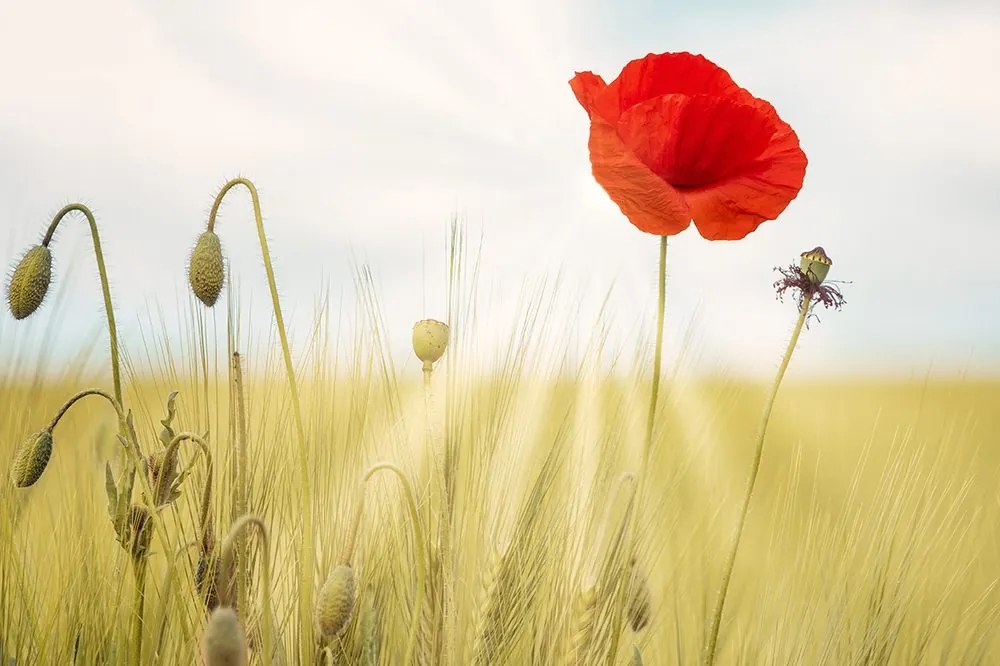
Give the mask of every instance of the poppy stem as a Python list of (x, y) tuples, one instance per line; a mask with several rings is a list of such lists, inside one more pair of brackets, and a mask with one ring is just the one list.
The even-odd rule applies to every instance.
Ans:
[[(300, 564), (299, 612), (301, 617), (308, 617), (312, 612), (314, 540), (311, 484), (306, 436), (294, 366), (292, 359), (269, 249), (263, 223), (259, 196), (256, 186), (249, 179), (240, 177), (228, 181), (215, 197), (209, 216), (207, 231), (214, 231), (217, 215), (222, 202), (227, 193), (237, 186), (243, 185), (250, 193), (253, 211), (279, 337), (292, 405), (298, 448), (303, 525)], [(312, 654), (311, 623), (304, 623), (300, 638), (300, 655)]]
[(85, 216), (89, 225), (102, 289), (108, 327), (114, 393), (115, 399), (119, 404), (123, 404), (120, 375), (120, 369), (117, 330), (107, 273), (99, 233), (94, 215), (88, 207), (79, 203), (73, 203), (62, 208), (54, 217), (47, 230), (42, 242), (43, 247), (48, 247), (58, 226), (64, 217), (72, 212), (80, 212)]
[(653, 368), (651, 395), (645, 434), (643, 454), (642, 470), (646, 470), (651, 452), (656, 410), (660, 384), (665, 307), (666, 275), (666, 257), (668, 236), (661, 236), (659, 259), (657, 327)]
[(805, 294), (794, 329), (766, 402), (758, 432), (757, 442), (749, 479), (735, 536), (728, 558), (712, 618), (707, 642), (703, 656), (703, 666), (713, 666), (715, 662), (719, 632), (728, 590), (750, 506), (757, 477), (761, 462), (765, 437), (775, 399), (795, 348), (812, 303), (812, 294)]

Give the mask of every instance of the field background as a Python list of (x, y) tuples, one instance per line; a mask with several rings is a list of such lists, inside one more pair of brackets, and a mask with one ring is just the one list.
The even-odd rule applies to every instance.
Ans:
[[(631, 486), (622, 474), (636, 471), (648, 396), (647, 354), (605, 365), (534, 352), (545, 329), (530, 317), (489, 362), (472, 362), (460, 325), (452, 347), (436, 371), (426, 403), (418, 371), (404, 374), (385, 350), (375, 305), (351, 334), (317, 324), (298, 364), (307, 426), (316, 524), (317, 589), (343, 547), (363, 471), (376, 461), (393, 461), (414, 481), (426, 530), (438, 519), (428, 443), (452, 436), (460, 452), (452, 576), (454, 611), (444, 635), (450, 664), (476, 660), (490, 630), (503, 645), (493, 663), (558, 662), (573, 640), (578, 595), (598, 577), (601, 559), (622, 521)], [(858, 378), (814, 379), (796, 375), (793, 364), (773, 413), (764, 460), (722, 627), (722, 664), (999, 664), (1000, 473), (1000, 380), (933, 376), (920, 380)], [(56, 429), (53, 458), (40, 482), (25, 491), (4, 482), (0, 496), (0, 654), (22, 664), (118, 661), (128, 633), (132, 594), (128, 557), (117, 545), (105, 509), (103, 465), (114, 454), (114, 416), (103, 401), (82, 402)], [(646, 494), (639, 499), (640, 558), (652, 595), (651, 623), (642, 632), (623, 631), (615, 657), (602, 647), (578, 663), (629, 663), (638, 647), (646, 664), (695, 663), (737, 514), (764, 397), (764, 382), (686, 373), (679, 359), (666, 378)], [(304, 619), (297, 614), (293, 539), (302, 522), (290, 404), (276, 341), (267, 335), (240, 335), (238, 324), (216, 326), (195, 311), (186, 334), (151, 334), (144, 349), (129, 354), (127, 400), (149, 453), (170, 390), (180, 390), (177, 426), (209, 434), (216, 467), (215, 524), (226, 525), (230, 516), (232, 429), (227, 346), (245, 347), (252, 510), (266, 517), (272, 536), (274, 625), (290, 664)], [(361, 659), (360, 635), (373, 623), (378, 646), (365, 663), (399, 663), (412, 608), (415, 549), (396, 480), (376, 478), (369, 490), (356, 564), (360, 581), (358, 611), (333, 660), (345, 664)], [(191, 537), (204, 466), (197, 461), (180, 502), (164, 514), (166, 542), (156, 536), (146, 609), (145, 663), (192, 663), (205, 617), (192, 585), (197, 550), (181, 548)], [(0, 379), (0, 459), (9, 460), (25, 434), (44, 425), (69, 394), (107, 381), (87, 370), (91, 349), (58, 368), (29, 357)], [(497, 580), (505, 552), (517, 560), (501, 586)], [(433, 638), (421, 630), (420, 650), (426, 663)], [(492, 616), (487, 610), (498, 593), (510, 597)], [(498, 612), (500, 629), (485, 628)]]

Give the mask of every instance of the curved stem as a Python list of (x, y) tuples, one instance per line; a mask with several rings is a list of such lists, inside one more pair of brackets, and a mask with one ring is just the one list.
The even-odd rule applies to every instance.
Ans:
[[(206, 461), (206, 472), (207, 478), (201, 502), (199, 513), (199, 524), (202, 531), (201, 537), (204, 537), (204, 530), (207, 524), (208, 514), (210, 509), (212, 486), (213, 462), (212, 456), (208, 446), (204, 439), (196, 433), (190, 432), (181, 432), (171, 440), (165, 450), (164, 457), (164, 463), (174, 457), (181, 442), (186, 441), (193, 441), (198, 445)], [(165, 479), (161, 474), (154, 492), (156, 497), (160, 497), (163, 490), (161, 486)]]
[(708, 640), (703, 657), (703, 665), (712, 666), (715, 662), (719, 632), (728, 590), (746, 521), (762, 457), (765, 438), (770, 417), (777, 393), (790, 361), (809, 311), (812, 300), (808, 294), (801, 305), (796, 324), (766, 402), (758, 432), (755, 451), (748, 483), (741, 511), (735, 538), (727, 560), (719, 593), (712, 617), (708, 635)]
[(219, 594), (220, 598), (220, 605), (231, 607), (232, 603), (230, 574), (233, 568), (233, 562), (235, 555), (236, 544), (240, 533), (248, 526), (256, 527), (261, 540), (262, 548), (263, 574), (263, 603), (262, 616), (260, 621), (262, 625), (263, 649), (262, 663), (270, 663), (272, 658), (271, 603), (270, 592), (271, 582), (269, 537), (267, 527), (261, 518), (255, 515), (245, 515), (238, 519), (232, 526), (223, 543)]
[(426, 573), (425, 568), (424, 535), (420, 522), (414, 494), (410, 482), (404, 473), (396, 466), (390, 463), (384, 462), (370, 467), (363, 478), (366, 483), (375, 473), (382, 470), (389, 471), (396, 475), (400, 481), (403, 488), (413, 529), (413, 534), (415, 541), (415, 550), (417, 562), (417, 585), (416, 596), (403, 664), (412, 664), (421, 616)]
[(109, 334), (114, 393), (115, 397), (119, 404), (123, 402), (121, 386), (117, 331), (106, 268), (98, 230), (94, 216), (88, 207), (79, 203), (73, 203), (62, 208), (55, 216), (49, 226), (42, 242), (43, 246), (48, 247), (55, 231), (62, 219), (68, 214), (75, 211), (83, 214), (89, 223), (98, 270), (102, 288)]
[(49, 424), (46, 429), (51, 433), (71, 407), (80, 400), (89, 396), (100, 396), (109, 402), (115, 410), (120, 422), (124, 423), (125, 417), (121, 403), (105, 391), (100, 389), (89, 389), (79, 392), (70, 397), (63, 405)]
[[(254, 184), (247, 178), (235, 178), (226, 183), (216, 196), (210, 211), (207, 230), (213, 232), (219, 208), (225, 195), (236, 186), (242, 185), (249, 191), (265, 268), (291, 396), (297, 437), (303, 517), (303, 541), (300, 557), (300, 580), (299, 609), (301, 618), (311, 615), (312, 601), (313, 566), (314, 548), (313, 543), (312, 496), (310, 484), (306, 437), (297, 384), (269, 250), (263, 224), (258, 192)], [(311, 653), (311, 623), (305, 622), (301, 633), (300, 658)]]

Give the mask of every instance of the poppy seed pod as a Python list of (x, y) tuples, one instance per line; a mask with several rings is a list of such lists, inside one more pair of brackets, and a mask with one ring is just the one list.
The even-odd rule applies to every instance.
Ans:
[(8, 302), (10, 310), (15, 319), (20, 320), (30, 316), (43, 302), (51, 282), (52, 255), (48, 247), (41, 245), (36, 245), (28, 250), (15, 268), (11, 276), (8, 287)]
[(817, 247), (812, 250), (801, 253), (800, 268), (813, 284), (819, 285), (824, 281), (827, 276), (832, 265), (832, 261), (827, 255), (822, 247)]
[(46, 467), (51, 455), (53, 440), (52, 434), (48, 429), (31, 433), (25, 440), (17, 452), (11, 470), (11, 479), (16, 487), (28, 487), (37, 482)]
[(627, 611), (630, 628), (635, 632), (639, 632), (647, 626), (650, 620), (652, 600), (650, 591), (646, 577), (637, 569), (633, 571), (630, 583)]
[(202, 643), (202, 658), (205, 666), (245, 666), (249, 662), (248, 649), (245, 635), (234, 609), (227, 607), (218, 607), (211, 614), (204, 633)]
[(355, 578), (353, 570), (349, 565), (339, 565), (331, 571), (318, 596), (315, 612), (315, 620), (317, 631), (327, 639), (332, 639), (341, 634), (351, 620), (355, 601)]
[(190, 258), (189, 271), (189, 282), (194, 293), (206, 306), (211, 307), (215, 304), (221, 292), (225, 277), (225, 264), (219, 238), (213, 231), (207, 231), (200, 235)]
[(450, 331), (448, 325), (434, 319), (428, 319), (416, 322), (413, 331), (413, 347), (416, 355), (423, 363), (424, 370), (431, 370), (433, 366), (443, 355), (449, 343)]

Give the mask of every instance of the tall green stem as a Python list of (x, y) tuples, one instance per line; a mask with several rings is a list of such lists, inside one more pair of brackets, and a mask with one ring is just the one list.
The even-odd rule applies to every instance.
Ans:
[[(366, 482), (377, 472), (383, 470), (389, 471), (396, 475), (400, 481), (403, 488), (412, 525), (415, 542), (414, 547), (416, 555), (417, 573), (417, 585), (415, 601), (403, 664), (413, 664), (418, 631), (421, 619), (422, 605), (425, 592), (426, 567), (424, 534), (420, 521), (415, 498), (411, 485), (405, 474), (393, 464), (384, 462), (372, 466), (365, 474), (364, 481)], [(357, 520), (348, 547), (352, 553), (357, 530)]]
[(82, 213), (86, 218), (89, 224), (103, 295), (109, 334), (114, 393), (115, 398), (119, 404), (123, 404), (120, 375), (120, 368), (117, 331), (106, 268), (99, 233), (94, 216), (88, 207), (79, 203), (74, 203), (66, 206), (57, 213), (49, 226), (42, 242), (43, 246), (47, 247), (51, 241), (54, 233), (59, 224), (66, 215), (74, 211)]
[[(309, 618), (312, 612), (314, 539), (311, 484), (309, 474), (307, 443), (297, 384), (269, 250), (263, 224), (258, 192), (253, 183), (245, 178), (236, 178), (226, 183), (217, 195), (210, 211), (207, 230), (213, 232), (218, 211), (224, 197), (234, 186), (243, 185), (249, 191), (265, 268), (291, 396), (297, 438), (303, 522), (303, 541), (300, 553), (300, 569), (299, 612), (301, 618)], [(300, 631), (300, 658), (304, 660), (311, 654), (312, 622), (303, 622)]]
[(666, 268), (667, 236), (662, 236), (660, 246), (658, 284), (658, 302), (657, 325), (651, 393), (646, 426), (643, 452), (642, 471), (640, 478), (644, 477), (651, 453), (656, 411), (660, 384), (662, 357), (662, 348), (664, 328), (666, 281)]
[(807, 319), (812, 300), (808, 293), (803, 300), (796, 324), (766, 402), (758, 432), (755, 451), (748, 483), (741, 511), (735, 538), (727, 560), (721, 585), (709, 628), (708, 639), (703, 656), (703, 665), (711, 666), (715, 663), (719, 632), (728, 590), (750, 506), (757, 477), (761, 462), (766, 432), (777, 393), (792, 356), (804, 324)]
[[(637, 487), (634, 498), (641, 501), (646, 485), (654, 435), (655, 419), (660, 387), (664, 330), (666, 283), (666, 261), (668, 240), (668, 236), (661, 236), (659, 251), (657, 323), (651, 390), (644, 436), (641, 466), (639, 470)], [(639, 512), (633, 507), (630, 511), (627, 524), (628, 531), (626, 535), (630, 558), (634, 557), (638, 539), (638, 528)], [(614, 663), (618, 653), (620, 632), (613, 632), (611, 640), (611, 645), (608, 654), (609, 664)], [(622, 595), (627, 594), (627, 589), (622, 589)]]

